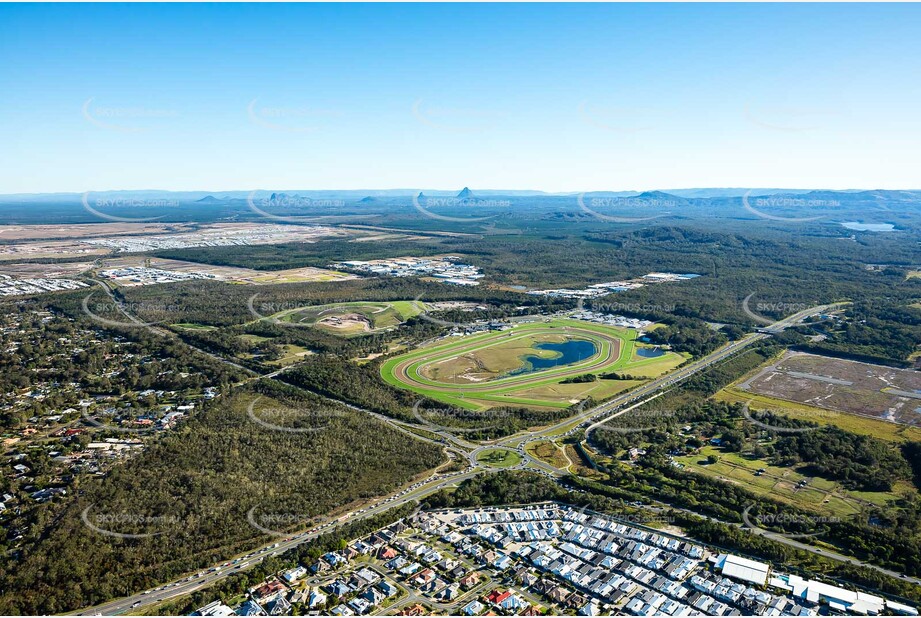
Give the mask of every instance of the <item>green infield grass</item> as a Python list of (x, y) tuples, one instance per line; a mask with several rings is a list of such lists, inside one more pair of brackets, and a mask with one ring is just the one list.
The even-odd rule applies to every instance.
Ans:
[(507, 468), (515, 466), (521, 463), (522, 459), (521, 455), (516, 451), (500, 448), (481, 450), (477, 455), (477, 461), (491, 467), (503, 468)]
[(316, 328), (341, 336), (354, 336), (389, 329), (398, 326), (410, 318), (420, 314), (427, 308), (422, 301), (391, 301), (385, 302), (363, 301), (346, 302), (289, 309), (266, 317), (285, 323)]
[[(670, 352), (655, 358), (636, 357), (636, 331), (563, 318), (539, 322), (523, 323), (506, 330), (485, 332), (464, 336), (448, 337), (385, 361), (381, 367), (382, 378), (389, 384), (410, 390), (430, 398), (468, 409), (485, 409), (504, 405), (543, 408), (567, 408), (590, 396), (597, 400), (605, 399), (640, 384), (643, 380), (601, 380), (564, 383), (568, 379), (588, 374), (625, 373), (642, 379), (654, 377), (681, 364), (686, 357)], [(556, 349), (540, 349), (539, 345), (562, 345), (568, 342), (582, 342), (579, 351), (555, 366), (531, 368), (535, 359), (554, 361), (564, 354)]]

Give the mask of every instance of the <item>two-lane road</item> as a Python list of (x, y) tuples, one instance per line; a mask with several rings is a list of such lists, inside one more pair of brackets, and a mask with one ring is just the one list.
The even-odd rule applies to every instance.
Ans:
[[(349, 516), (348, 521), (366, 518), (418, 499), (481, 474), (495, 472), (499, 469), (486, 467), (476, 461), (475, 453), (485, 448), (503, 447), (520, 450), (524, 455), (524, 467), (534, 468), (546, 474), (563, 477), (568, 472), (531, 457), (524, 452), (523, 444), (532, 440), (560, 435), (561, 431), (568, 427), (570, 432), (578, 430), (581, 423), (591, 420), (664, 390), (756, 342), (799, 322), (809, 316), (828, 311), (837, 305), (827, 305), (802, 311), (777, 322), (757, 333), (726, 345), (707, 356), (653, 380), (625, 394), (536, 432), (525, 431), (487, 445), (472, 443), (441, 429), (434, 432), (448, 443), (443, 445), (468, 458), (473, 467), (464, 472), (437, 476), (381, 498), (371, 506)], [(278, 554), (333, 530), (340, 522), (329, 522), (318, 529), (297, 533), (262, 546), (230, 566), (216, 565), (202, 574), (190, 576), (164, 585), (154, 590), (111, 601), (81, 611), (76, 615), (115, 615), (185, 595), (212, 584), (234, 573), (251, 568), (266, 557)], [(385, 416), (339, 402), (351, 408), (367, 413), (381, 421), (386, 422), (415, 439), (432, 441), (411, 431), (405, 424)], [(280, 371), (269, 376), (276, 378)]]
[(322, 535), (330, 532), (344, 523), (348, 523), (370, 517), (412, 501), (416, 501), (449, 486), (455, 485), (486, 471), (481, 469), (470, 471), (445, 477), (439, 476), (403, 493), (404, 489), (394, 495), (379, 500), (359, 513), (353, 513), (344, 521), (334, 520), (313, 531), (290, 535), (285, 540), (277, 539), (252, 552), (250, 556), (217, 571), (208, 570), (199, 577), (193, 576), (172, 582), (147, 593), (141, 593), (119, 599), (80, 611), (77, 615), (112, 615), (121, 614), (133, 609), (150, 605), (189, 594), (201, 588), (206, 587), (228, 576), (251, 568), (262, 561), (265, 557), (279, 554), (300, 544), (313, 540)]

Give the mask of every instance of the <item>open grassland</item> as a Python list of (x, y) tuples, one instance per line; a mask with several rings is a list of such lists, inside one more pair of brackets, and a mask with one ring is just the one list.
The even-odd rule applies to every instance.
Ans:
[(181, 329), (185, 330), (200, 331), (212, 331), (217, 329), (217, 327), (213, 326), (194, 323), (176, 323), (171, 325), (172, 327)]
[(458, 384), (468, 384), (472, 381), (483, 381), (497, 378), (503, 374), (523, 366), (523, 359), (527, 354), (543, 359), (552, 359), (556, 353), (551, 350), (543, 350), (535, 347), (542, 343), (562, 343), (568, 340), (564, 334), (535, 333), (526, 336), (499, 339), (497, 343), (470, 353), (455, 356), (424, 365), (420, 369), (420, 374), (430, 380)]
[(871, 436), (891, 442), (921, 441), (921, 428), (913, 426), (903, 425), (860, 415), (835, 412), (798, 403), (760, 395), (755, 395), (729, 387), (714, 395), (715, 400), (744, 403), (749, 402), (752, 410), (774, 412), (794, 419), (806, 421), (822, 425), (832, 425), (852, 433)]
[(517, 465), (522, 462), (522, 456), (517, 452), (512, 450), (501, 448), (487, 449), (482, 451), (477, 454), (477, 461), (492, 467), (503, 468), (509, 468)]
[[(386, 361), (381, 368), (382, 377), (390, 384), (451, 404), (472, 409), (484, 409), (501, 405), (514, 405), (543, 408), (566, 408), (589, 396), (599, 399), (607, 398), (641, 382), (625, 380), (597, 380), (590, 382), (562, 384), (565, 379), (588, 374), (602, 374), (616, 371), (650, 378), (677, 366), (685, 360), (683, 356), (669, 352), (657, 358), (638, 358), (634, 356), (636, 331), (566, 319), (557, 319), (544, 322), (519, 324), (510, 330), (447, 338)], [(593, 352), (584, 357), (579, 356), (568, 363), (524, 373), (514, 373), (526, 365), (522, 357), (553, 358), (558, 352), (535, 348), (539, 343), (559, 343), (585, 340), (594, 344)]]
[(270, 361), (266, 364), (282, 367), (290, 365), (313, 353), (311, 350), (295, 344), (285, 344), (282, 356), (276, 360)]
[(570, 464), (563, 451), (554, 443), (550, 441), (538, 441), (528, 444), (525, 448), (527, 453), (534, 458), (539, 459), (559, 469), (566, 469)]
[(533, 389), (530, 394), (534, 399), (545, 400), (553, 400), (580, 401), (588, 397), (600, 400), (609, 398), (642, 384), (644, 381), (634, 380), (599, 380), (593, 382), (564, 384), (558, 383), (541, 386)]
[[(97, 270), (146, 267), (176, 273), (200, 273), (228, 283), (252, 285), (259, 284), (270, 284), (320, 282), (356, 279), (354, 275), (324, 268), (304, 267), (272, 271), (261, 271), (243, 267), (207, 264), (184, 260), (153, 257), (142, 255), (129, 255), (102, 259), (96, 266)], [(134, 287), (147, 284), (139, 284), (130, 277), (123, 277), (110, 280), (114, 283), (123, 287)]]
[[(817, 477), (802, 475), (796, 467), (780, 467), (769, 465), (766, 461), (748, 457), (738, 453), (728, 453), (707, 445), (697, 454), (674, 458), (676, 462), (685, 466), (688, 470), (741, 486), (755, 494), (768, 497), (804, 508), (820, 514), (843, 518), (860, 513), (868, 507), (890, 505), (904, 495), (917, 493), (908, 483), (897, 483), (891, 492), (865, 492), (845, 490), (838, 483)], [(719, 462), (711, 464), (706, 463), (709, 455), (719, 456)], [(797, 485), (804, 480), (808, 481), (805, 486)]]
[[(293, 344), (282, 344), (282, 355), (274, 360), (264, 360), (266, 364), (277, 367), (285, 367), (294, 363), (313, 353), (312, 351), (305, 347)], [(244, 334), (239, 337), (248, 343), (255, 344), (263, 343), (267, 341), (271, 341), (271, 338), (250, 334)], [(256, 356), (251, 354), (243, 354), (240, 358), (256, 358)]]
[(329, 304), (285, 310), (270, 317), (288, 323), (313, 327), (336, 335), (351, 336), (393, 328), (422, 313), (427, 308), (423, 302), (413, 300), (380, 302), (360, 301)]
[[(810, 392), (810, 397), (799, 396), (795, 393), (775, 393), (776, 387), (772, 385), (761, 388), (764, 392), (755, 392), (756, 387), (783, 366), (776, 358), (737, 380), (714, 395), (715, 400), (750, 404), (751, 410), (766, 410), (792, 418), (822, 425), (832, 425), (852, 433), (871, 436), (891, 442), (921, 441), (921, 427), (861, 413), (861, 409), (854, 407), (854, 401), (864, 401), (860, 397), (848, 402), (844, 392), (835, 399), (817, 397), (817, 393)], [(899, 377), (906, 375), (908, 370), (897, 370), (880, 366), (802, 354), (807, 362), (820, 363), (819, 368), (812, 369), (815, 377), (826, 377), (834, 375), (832, 366), (826, 366), (825, 361), (835, 361), (848, 364), (844, 366), (852, 375), (841, 375), (839, 370), (839, 378), (853, 377), (851, 386), (823, 382), (814, 378), (796, 378), (804, 383), (803, 389), (822, 389), (830, 391), (847, 388), (849, 393), (866, 382), (868, 392), (877, 387), (877, 392), (869, 392), (867, 396), (888, 398), (899, 405), (901, 412), (898, 416), (899, 420), (914, 420), (911, 416), (921, 416), (909, 411), (913, 403), (921, 404), (918, 400), (905, 397), (897, 397), (879, 388), (881, 378), (888, 378), (889, 372), (898, 372)], [(846, 403), (832, 407), (831, 401)], [(856, 370), (862, 371), (864, 375), (853, 375)], [(806, 395), (806, 390), (799, 390), (799, 395)]]

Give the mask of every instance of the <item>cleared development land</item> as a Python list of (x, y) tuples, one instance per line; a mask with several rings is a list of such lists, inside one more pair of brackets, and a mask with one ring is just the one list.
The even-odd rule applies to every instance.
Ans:
[[(921, 440), (917, 409), (921, 402), (913, 397), (900, 396), (899, 391), (917, 387), (918, 372), (797, 352), (787, 352), (716, 393), (714, 399), (748, 404), (753, 411), (767, 410), (784, 416), (825, 426), (835, 426), (852, 433), (870, 436), (893, 443)], [(871, 508), (886, 506), (893, 507), (906, 496), (912, 499), (918, 494), (908, 482), (897, 482), (889, 492), (856, 491), (843, 488), (840, 483), (810, 475), (806, 465), (784, 467), (771, 465), (768, 460), (707, 446), (698, 454), (674, 458), (676, 462), (690, 470), (742, 486), (751, 491), (827, 515), (848, 517)], [(708, 463), (707, 455), (717, 455), (718, 463)]]
[[(315, 282), (354, 279), (356, 276), (327, 269), (306, 267), (273, 271), (262, 271), (246, 268), (212, 265), (173, 259), (151, 258), (139, 255), (132, 255), (103, 260), (97, 269), (107, 272), (131, 269), (135, 270), (122, 276), (114, 276), (110, 279), (119, 286), (130, 287), (157, 283), (156, 271), (187, 275), (239, 284), (261, 284)], [(144, 276), (147, 270), (152, 271), (151, 276)]]
[(860, 415), (906, 425), (921, 425), (921, 372), (796, 352), (787, 352), (776, 362), (767, 366), (734, 388), (739, 391), (843, 413)]
[[(484, 409), (504, 405), (512, 405), (545, 408), (566, 408), (589, 396), (599, 400), (614, 395), (677, 366), (685, 360), (683, 356), (668, 351), (647, 359), (637, 355), (636, 331), (569, 319), (556, 319), (537, 323), (524, 323), (509, 329), (444, 339), (387, 361), (381, 367), (382, 377), (390, 384), (411, 390), (427, 397), (469, 409)], [(589, 374), (604, 374), (616, 371), (629, 374), (639, 380), (596, 379), (592, 381), (562, 383), (566, 380)]]
[(357, 335), (384, 330), (395, 327), (426, 310), (425, 302), (414, 301), (397, 301), (379, 302), (363, 301), (347, 302), (313, 306), (284, 311), (269, 317), (283, 322), (313, 327), (335, 334), (346, 336)]
[(0, 275), (5, 275), (15, 279), (38, 278), (66, 278), (78, 276), (94, 267), (93, 262), (67, 262), (47, 264), (43, 263), (0, 263)]
[(77, 225), (0, 226), (0, 240), (11, 243), (0, 246), (0, 261), (45, 258), (68, 258), (97, 257), (119, 253), (138, 253), (169, 249), (214, 246), (239, 246), (296, 242), (314, 242), (326, 238), (350, 238), (363, 235), (362, 232), (338, 229), (324, 226), (288, 226), (259, 223), (242, 223), (187, 224), (177, 223), (108, 223)]
[[(830, 397), (823, 399), (815, 395), (804, 397), (805, 391), (800, 391), (800, 398), (808, 403), (793, 399), (792, 393), (774, 391), (778, 383), (757, 381), (759, 393), (751, 386), (759, 377), (763, 379), (776, 367), (782, 364), (791, 354), (786, 353), (777, 359), (761, 366), (723, 389), (713, 396), (716, 400), (750, 404), (751, 410), (766, 410), (799, 420), (811, 422), (821, 426), (832, 425), (852, 433), (871, 436), (890, 442), (921, 441), (921, 425), (898, 422), (884, 416), (866, 414), (866, 410), (852, 405), (835, 409), (829, 406)], [(824, 362), (851, 363), (850, 371), (854, 370), (854, 365), (862, 366), (866, 376), (879, 372), (883, 375), (891, 371), (902, 372), (907, 371), (852, 361), (816, 356)], [(833, 383), (799, 378), (813, 388), (818, 384), (825, 384), (828, 389)], [(803, 365), (785, 365), (803, 370)], [(889, 396), (884, 393), (876, 392), (877, 396)], [(772, 385), (771, 393), (764, 385)], [(921, 402), (915, 401), (914, 410)], [(815, 356), (799, 353), (798, 356)], [(837, 386), (843, 389), (852, 387)], [(840, 373), (837, 379), (843, 379)], [(836, 401), (842, 401), (840, 395)], [(912, 420), (910, 414), (906, 420)]]

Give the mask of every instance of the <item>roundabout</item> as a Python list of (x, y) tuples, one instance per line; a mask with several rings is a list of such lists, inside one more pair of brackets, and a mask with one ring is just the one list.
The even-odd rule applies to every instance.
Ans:
[(521, 454), (514, 450), (503, 448), (486, 448), (476, 451), (475, 460), (478, 464), (489, 467), (506, 469), (520, 466), (527, 461)]

